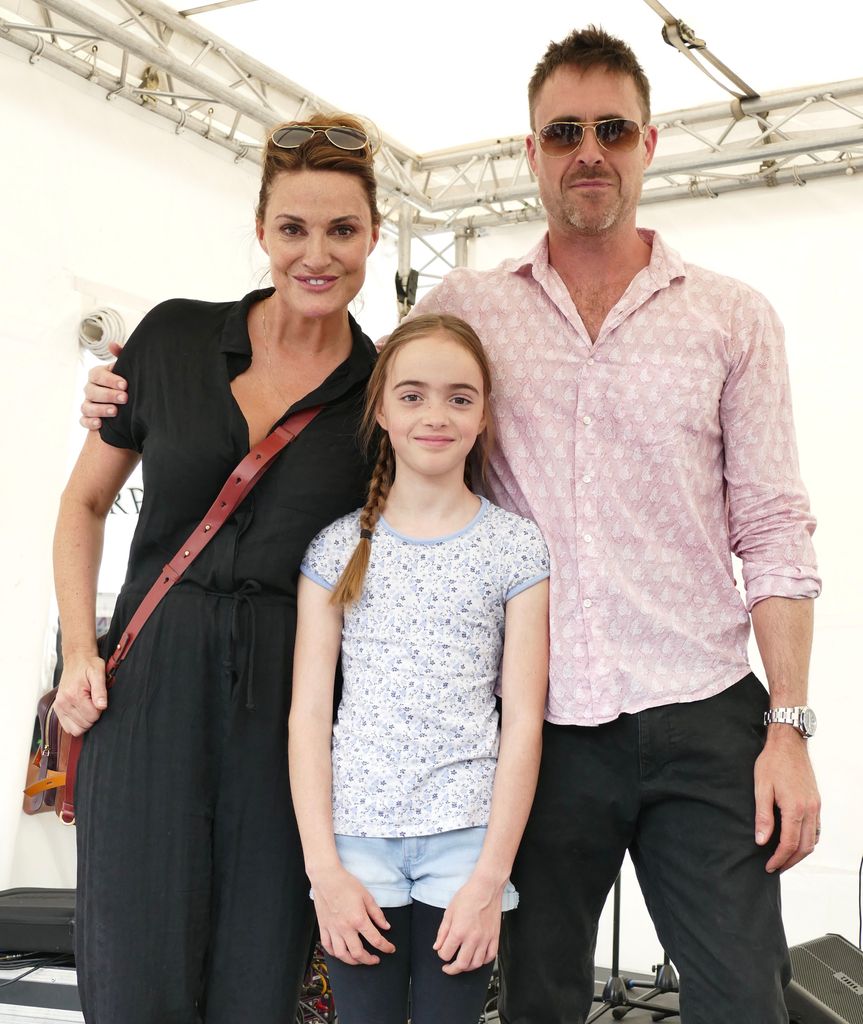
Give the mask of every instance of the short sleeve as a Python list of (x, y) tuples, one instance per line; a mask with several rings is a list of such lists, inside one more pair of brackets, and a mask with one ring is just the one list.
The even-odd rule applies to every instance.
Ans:
[(164, 303), (149, 312), (142, 320), (129, 338), (116, 362), (114, 372), (127, 381), (127, 403), (117, 406), (117, 416), (103, 420), (100, 432), (101, 439), (112, 446), (142, 452), (147, 432), (145, 409), (148, 397), (148, 364), (152, 363), (152, 355), (148, 361), (148, 347), (153, 344), (169, 303)]
[(513, 516), (514, 526), (509, 537), (504, 539), (505, 564), (504, 571), (506, 575), (505, 600), (509, 600), (513, 597), (550, 576), (550, 559), (548, 549), (539, 529), (532, 521)]
[(329, 591), (334, 589), (359, 539), (358, 512), (339, 520), (327, 527), (314, 538), (307, 549), (300, 567), (301, 573)]

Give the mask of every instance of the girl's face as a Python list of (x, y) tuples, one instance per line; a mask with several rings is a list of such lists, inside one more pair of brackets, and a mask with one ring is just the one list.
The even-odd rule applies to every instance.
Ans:
[(367, 258), (377, 242), (379, 231), (373, 224), (367, 196), (359, 179), (348, 173), (336, 171), (303, 170), (283, 173), (273, 183), (263, 218), (257, 225), (257, 238), (270, 260), (271, 273), (277, 294), (292, 311), (302, 316), (318, 318), (344, 311), (363, 286)]
[(377, 421), (388, 433), (396, 458), (398, 472), (405, 468), (422, 476), (462, 475), (465, 461), (485, 425), (483, 383), (481, 370), (471, 353), (443, 330), (407, 342), (395, 355), (389, 365)]

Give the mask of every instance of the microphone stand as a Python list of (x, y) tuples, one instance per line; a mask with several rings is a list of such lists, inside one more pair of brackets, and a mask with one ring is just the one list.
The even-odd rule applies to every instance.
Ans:
[(621, 877), (618, 873), (613, 890), (612, 972), (605, 984), (601, 996), (595, 996), (594, 1001), (602, 1005), (587, 1018), (586, 1024), (590, 1024), (610, 1011), (615, 1020), (622, 1020), (631, 1009), (637, 1008), (650, 1011), (654, 1021), (661, 1021), (671, 1017), (680, 1017), (678, 1009), (657, 1006), (649, 1001), (658, 995), (679, 990), (677, 977), (666, 953), (662, 964), (655, 967), (656, 975), (652, 990), (641, 999), (630, 999), (629, 990), (639, 984), (629, 979), (624, 980), (619, 973), (620, 917), (621, 897)]

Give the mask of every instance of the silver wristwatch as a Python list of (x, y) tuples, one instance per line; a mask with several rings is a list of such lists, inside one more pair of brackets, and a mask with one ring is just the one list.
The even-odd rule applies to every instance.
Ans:
[(817, 719), (814, 711), (809, 706), (798, 706), (794, 707), (783, 707), (773, 708), (764, 713), (764, 725), (777, 723), (790, 725), (799, 731), (802, 736), (807, 739), (813, 736), (817, 727)]

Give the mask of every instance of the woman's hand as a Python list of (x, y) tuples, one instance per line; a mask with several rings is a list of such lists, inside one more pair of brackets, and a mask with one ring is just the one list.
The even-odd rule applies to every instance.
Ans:
[(78, 736), (89, 730), (99, 718), (108, 705), (104, 661), (96, 655), (64, 654), (64, 667), (54, 706), (60, 723), (64, 730), (74, 736)]
[(503, 887), (482, 882), (472, 877), (456, 894), (446, 910), (433, 947), (445, 963), (442, 969), (444, 973), (452, 975), (477, 969), (494, 960), (497, 954), (502, 913), (501, 909)]
[(380, 958), (366, 950), (361, 937), (371, 946), (383, 953), (393, 953), (396, 947), (378, 931), (390, 927), (383, 912), (371, 894), (357, 878), (342, 868), (337, 868), (322, 878), (316, 878), (313, 882), (315, 908), (318, 920), (322, 945), (329, 954), (350, 965), (373, 965), (380, 962)]
[[(127, 403), (127, 381), (112, 372), (115, 364), (106, 365), (97, 365), (88, 372), (88, 383), (84, 386), (85, 398), (81, 406), (80, 424), (90, 430), (99, 430), (103, 419), (117, 416), (117, 405)], [(123, 347), (113, 342), (108, 345), (114, 355), (118, 357)]]

